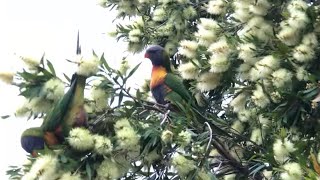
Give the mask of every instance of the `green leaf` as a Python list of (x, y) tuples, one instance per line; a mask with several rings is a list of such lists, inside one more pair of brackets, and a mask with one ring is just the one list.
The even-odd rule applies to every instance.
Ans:
[(129, 72), (127, 77), (125, 78), (127, 79), (131, 77), (136, 71), (139, 67), (141, 63), (141, 62), (138, 64)]
[(64, 76), (69, 83), (71, 80), (64, 72), (63, 74)]
[(89, 163), (87, 160), (86, 165), (86, 170), (88, 177), (89, 180), (93, 179), (92, 178), (92, 171)]
[(10, 115), (5, 115), (1, 116), (1, 119), (6, 119), (10, 117)]
[(54, 68), (52, 64), (48, 59), (47, 61), (47, 65), (51, 73), (55, 76), (56, 76), (56, 74)]
[(120, 91), (119, 95), (119, 99), (118, 104), (120, 106), (124, 95), (123, 91)]

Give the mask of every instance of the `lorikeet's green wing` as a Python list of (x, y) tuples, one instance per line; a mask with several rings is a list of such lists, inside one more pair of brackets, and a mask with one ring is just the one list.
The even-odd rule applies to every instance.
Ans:
[(66, 94), (62, 97), (54, 107), (51, 112), (47, 115), (41, 127), (43, 130), (44, 131), (55, 131), (58, 126), (61, 125), (64, 118), (67, 112), (75, 93), (77, 81), (77, 74), (74, 74), (71, 81), (71, 85), (69, 89)]
[(166, 98), (170, 100), (174, 103), (175, 101), (181, 103), (181, 99), (192, 106), (195, 106), (195, 103), (193, 98), (188, 91), (183, 83), (182, 79), (179, 77), (171, 73), (168, 73), (165, 78), (164, 80), (164, 84), (173, 91), (167, 93)]

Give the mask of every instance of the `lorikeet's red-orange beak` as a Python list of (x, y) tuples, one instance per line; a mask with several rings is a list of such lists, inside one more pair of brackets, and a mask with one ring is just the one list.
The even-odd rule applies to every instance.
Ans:
[(39, 154), (35, 151), (32, 151), (31, 155), (33, 156), (31, 157), (37, 157), (38, 155)]
[(147, 58), (149, 58), (150, 57), (148, 53), (145, 53), (144, 57)]

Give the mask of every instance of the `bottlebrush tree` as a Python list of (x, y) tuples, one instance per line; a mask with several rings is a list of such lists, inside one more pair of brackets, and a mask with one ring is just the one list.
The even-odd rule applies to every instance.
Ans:
[[(319, 89), (319, 68), (320, 50), (319, 46), (320, 26), (320, 1), (287, 0), (106, 0), (98, 2), (102, 7), (117, 9), (119, 18), (130, 18), (133, 22), (128, 25), (118, 24), (115, 31), (110, 33), (117, 38), (128, 42), (128, 50), (134, 53), (142, 51), (147, 45), (156, 44), (163, 46), (171, 57), (171, 61), (176, 73), (180, 74), (189, 90), (198, 100), (205, 96), (205, 109), (202, 115), (206, 121), (202, 127), (191, 125), (188, 114), (182, 109), (171, 112), (167, 107), (155, 103), (150, 99), (147, 86), (133, 91), (127, 84), (128, 80), (139, 68), (117, 70), (110, 67), (104, 57), (99, 57), (99, 69), (93, 78), (98, 80), (94, 83), (89, 83), (88, 88), (92, 90), (92, 97), (86, 100), (86, 109), (89, 114), (89, 129), (73, 129), (65, 142), (57, 147), (43, 150), (37, 158), (31, 158), (31, 163), (23, 168), (12, 169), (9, 173), (14, 177), (46, 179), (52, 177), (63, 179), (137, 179), (141, 178), (160, 179), (300, 179), (317, 179), (320, 175), (319, 123), (320, 111), (318, 104), (320, 100)], [(59, 89), (61, 85), (52, 85), (59, 82), (50, 63), (43, 58), (31, 72), (26, 71), (15, 74), (20, 81), (14, 84), (21, 88), (21, 95), (25, 96), (34, 105), (40, 104), (40, 109), (29, 107), (22, 112), (32, 116), (46, 115), (57, 98), (49, 98), (63, 95)], [(14, 75), (9, 73), (3, 73), (1, 77), (11, 84)], [(43, 97), (34, 96), (35, 92), (40, 89), (44, 93)], [(214, 131), (213, 125), (220, 127), (224, 133)], [(41, 105), (47, 102), (46, 106)]]

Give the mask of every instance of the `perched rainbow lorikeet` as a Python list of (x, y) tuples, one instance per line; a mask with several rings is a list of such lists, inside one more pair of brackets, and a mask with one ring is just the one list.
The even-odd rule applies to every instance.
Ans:
[(199, 129), (204, 126), (204, 122), (208, 122), (215, 131), (216, 133), (225, 134), (227, 135), (227, 133), (215, 124), (218, 122), (209, 121), (206, 117), (203, 116), (203, 108), (199, 107), (195, 99), (189, 92), (183, 83), (182, 78), (172, 73), (170, 63), (170, 59), (164, 48), (158, 45), (153, 45), (146, 50), (145, 57), (151, 60), (153, 66), (151, 75), (150, 86), (151, 92), (157, 103), (165, 105), (169, 102), (176, 106), (180, 109), (185, 109), (184, 112), (187, 116), (191, 117), (192, 120)]
[(151, 60), (153, 66), (151, 75), (150, 86), (151, 92), (157, 103), (165, 105), (169, 101), (174, 104), (178, 102), (180, 103), (183, 102), (189, 104), (194, 107), (197, 107), (196, 103), (194, 99), (184, 85), (182, 79), (178, 76), (173, 74), (171, 69), (169, 57), (165, 50), (161, 46), (157, 45), (153, 45), (146, 50), (145, 57)]
[[(69, 134), (70, 130), (75, 127), (80, 127), (87, 126), (87, 115), (84, 108), (84, 92), (86, 80), (87, 77), (74, 73), (71, 79), (71, 84), (69, 89), (66, 93), (57, 103), (47, 115), (44, 120), (41, 126), (27, 129), (22, 133), (21, 140), (21, 145), (27, 152), (32, 154), (33, 156), (36, 155), (36, 150), (40, 150), (44, 149), (45, 145), (50, 146), (56, 145), (62, 143)], [(77, 48), (77, 55), (81, 52), (79, 44), (79, 37), (78, 35)]]

